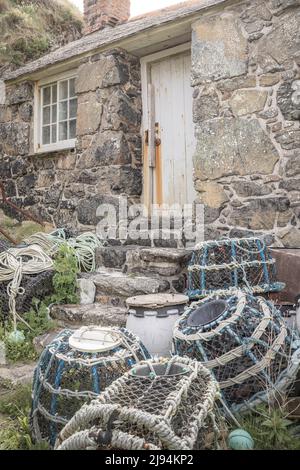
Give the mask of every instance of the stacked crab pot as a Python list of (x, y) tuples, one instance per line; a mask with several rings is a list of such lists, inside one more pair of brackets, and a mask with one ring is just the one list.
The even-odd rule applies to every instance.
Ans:
[(211, 297), (193, 304), (177, 322), (174, 331), (174, 346), (176, 353), (180, 356), (187, 356), (203, 363), (213, 374), (220, 386), (224, 401), (232, 411), (243, 411), (255, 406), (261, 402), (274, 399), (277, 395), (287, 390), (295, 378), (299, 369), (300, 353), (300, 345), (298, 333), (288, 330), (280, 313), (273, 304), (260, 297), (255, 297), (240, 291), (231, 296)]
[(82, 405), (94, 399), (114, 381), (142, 360), (149, 359), (149, 354), (138, 338), (125, 329), (90, 327), (84, 327), (76, 331), (65, 330), (46, 348), (42, 355), (35, 371), (33, 387), (33, 399), (31, 416), (32, 430), (35, 441), (40, 442), (44, 440), (49, 442), (52, 447), (55, 442), (57, 435)]

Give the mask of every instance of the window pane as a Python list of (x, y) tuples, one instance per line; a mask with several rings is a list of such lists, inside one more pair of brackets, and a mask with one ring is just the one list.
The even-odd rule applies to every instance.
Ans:
[(43, 125), (48, 124), (50, 124), (50, 110), (51, 110), (50, 106), (46, 106), (48, 107), (43, 108)]
[(46, 87), (44, 88), (43, 89), (43, 105), (47, 105), (50, 104), (51, 98), (51, 87)]
[(69, 121), (69, 139), (73, 139), (76, 138), (76, 120), (73, 120)]
[(52, 143), (56, 143), (57, 139), (57, 127), (56, 125), (52, 125)]
[(69, 118), (75, 118), (77, 115), (77, 100), (76, 98), (71, 100), (70, 101), (70, 107), (69, 114)]
[(65, 102), (61, 102), (59, 105), (59, 119), (60, 121), (68, 119), (68, 103), (66, 100)]
[(56, 123), (57, 121), (57, 105), (53, 105), (52, 108), (52, 123)]
[(59, 96), (60, 100), (69, 98), (68, 97), (68, 81), (65, 81), (60, 83), (60, 91)]
[(52, 86), (52, 103), (56, 103), (57, 101), (57, 86), (56, 84)]
[(59, 141), (67, 140), (68, 138), (68, 122), (63, 122), (59, 124)]
[(42, 140), (44, 145), (50, 144), (50, 126), (45, 126), (47, 127), (43, 127)]
[(72, 97), (76, 96), (75, 89), (75, 78), (74, 78), (70, 80), (69, 81), (69, 96)]

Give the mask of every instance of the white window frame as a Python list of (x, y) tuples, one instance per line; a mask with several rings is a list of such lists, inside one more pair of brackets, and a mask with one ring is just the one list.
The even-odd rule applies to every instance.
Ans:
[[(58, 151), (68, 149), (74, 149), (76, 145), (76, 138), (43, 145), (42, 142), (42, 99), (41, 92), (42, 88), (48, 85), (71, 79), (76, 78), (77, 74), (77, 69), (59, 74), (43, 79), (42, 79), (35, 83), (34, 104), (34, 153), (45, 153)], [(59, 86), (57, 89), (57, 93), (59, 93)], [(58, 109), (59, 107), (59, 103), (57, 103)]]

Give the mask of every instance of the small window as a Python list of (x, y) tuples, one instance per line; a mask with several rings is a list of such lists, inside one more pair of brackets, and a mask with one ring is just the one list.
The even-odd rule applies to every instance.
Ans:
[(38, 89), (38, 115), (39, 117), (36, 129), (38, 134), (38, 139), (36, 139), (37, 147), (37, 151), (49, 151), (75, 147), (76, 137), (77, 101), (75, 90), (75, 76), (66, 77), (44, 84), (40, 83)]

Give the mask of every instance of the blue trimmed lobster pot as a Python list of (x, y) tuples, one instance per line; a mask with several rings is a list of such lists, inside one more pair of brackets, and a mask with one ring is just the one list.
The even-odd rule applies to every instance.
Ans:
[(33, 438), (37, 442), (47, 441), (53, 448), (58, 434), (77, 411), (86, 403), (95, 398), (113, 382), (141, 361), (149, 359), (150, 355), (137, 336), (125, 329), (109, 328), (103, 328), (95, 326), (88, 326), (75, 331), (66, 330), (59, 334), (50, 345), (46, 348), (42, 354), (34, 374), (32, 399), (31, 422)]
[(200, 362), (211, 371), (220, 386), (225, 406), (235, 412), (247, 411), (261, 403), (269, 402), (287, 391), (297, 376), (300, 365), (300, 340), (298, 332), (288, 328), (281, 314), (272, 303), (263, 298), (240, 291), (231, 296), (213, 296), (194, 303), (190, 307), (176, 323), (173, 333), (175, 353), (180, 356), (185, 356)]
[(188, 294), (190, 299), (196, 299), (204, 297), (212, 293), (216, 293), (233, 292), (239, 289), (254, 293), (277, 292), (282, 290), (285, 286), (283, 283), (277, 282), (275, 261), (272, 257), (264, 240), (259, 238), (244, 238), (240, 239), (224, 239), (204, 242), (196, 246), (190, 263), (188, 267)]

